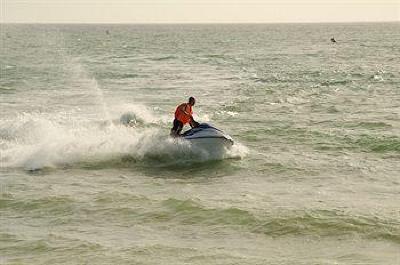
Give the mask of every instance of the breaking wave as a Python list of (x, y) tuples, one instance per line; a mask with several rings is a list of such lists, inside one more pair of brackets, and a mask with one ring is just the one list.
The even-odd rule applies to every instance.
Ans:
[(24, 168), (28, 170), (34, 170), (46, 168), (68, 167), (73, 165), (80, 164), (86, 167), (91, 165), (116, 166), (131, 164), (139, 161), (162, 165), (198, 162), (243, 156), (246, 152), (245, 148), (239, 145), (233, 149), (222, 154), (209, 153), (205, 150), (200, 150), (189, 143), (178, 139), (173, 139), (168, 136), (169, 130), (168, 117), (156, 117), (145, 106), (137, 105), (123, 105), (112, 109), (111, 114), (114, 118), (110, 122), (102, 120), (93, 120), (71, 119), (62, 114), (24, 113), (12, 119), (0, 121), (0, 138), (1, 162), (3, 167), (9, 167)]
[(361, 216), (353, 215), (337, 210), (306, 210), (290, 211), (279, 213), (272, 213), (261, 216), (256, 216), (248, 211), (237, 208), (207, 208), (200, 204), (191, 200), (179, 200), (171, 198), (163, 202), (163, 207), (156, 212), (142, 213), (143, 222), (156, 219), (165, 222), (171, 221), (181, 223), (185, 225), (195, 225), (218, 226), (223, 225), (229, 227), (240, 227), (253, 233), (262, 234), (275, 237), (295, 235), (329, 237), (351, 235), (357, 234), (366, 238), (371, 238), (391, 241), (396, 243), (400, 243), (398, 225), (398, 221), (394, 219), (390, 220), (385, 220), (375, 216)]

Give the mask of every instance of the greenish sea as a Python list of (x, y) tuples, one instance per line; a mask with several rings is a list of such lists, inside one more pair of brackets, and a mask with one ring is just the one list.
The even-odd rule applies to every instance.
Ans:
[[(400, 23), (355, 24), (276, 24), (124, 25), (0, 24), (0, 264), (288, 264), (400, 264)], [(210, 123), (230, 135), (235, 140), (233, 147), (222, 154), (200, 151), (186, 142), (169, 139), (175, 107), (190, 96), (196, 97), (195, 117), (198, 121)], [(329, 42), (333, 35), (337, 42)]]

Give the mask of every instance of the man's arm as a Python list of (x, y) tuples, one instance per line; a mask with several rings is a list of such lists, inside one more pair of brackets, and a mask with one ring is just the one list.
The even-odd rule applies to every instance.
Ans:
[(200, 124), (192, 118), (194, 117), (192, 116), (191, 115), (191, 119), (190, 123), (189, 123), (192, 128), (195, 128), (199, 126)]

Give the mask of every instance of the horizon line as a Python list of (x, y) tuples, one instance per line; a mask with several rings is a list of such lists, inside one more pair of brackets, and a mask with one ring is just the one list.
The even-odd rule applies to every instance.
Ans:
[(210, 21), (198, 22), (194, 21), (190, 22), (184, 22), (180, 21), (174, 22), (76, 22), (72, 21), (62, 22), (23, 22), (19, 21), (15, 22), (0, 22), (0, 24), (66, 24), (64, 25), (70, 24), (83, 25), (87, 24), (100, 25), (135, 25), (135, 24), (140, 25), (160, 25), (164, 24), (168, 25), (181, 25), (188, 24), (186, 25), (200, 24), (198, 25), (205, 24), (354, 24), (361, 23), (359, 24), (378, 23), (400, 23), (400, 20), (378, 20), (376, 21), (317, 21), (319, 22), (313, 21), (292, 21), (260, 22), (253, 21), (245, 22), (222, 21), (214, 22)]

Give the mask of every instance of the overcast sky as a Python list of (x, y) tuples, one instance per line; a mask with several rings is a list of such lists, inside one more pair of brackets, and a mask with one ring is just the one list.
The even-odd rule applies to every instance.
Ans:
[(69, 23), (192, 23), (235, 22), (239, 23), (252, 22), (260, 23), (277, 22), (319, 22), (400, 21), (400, 0), (246, 0), (138, 0), (0, 0), (1, 12), (0, 22)]

